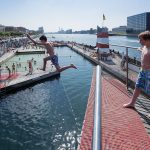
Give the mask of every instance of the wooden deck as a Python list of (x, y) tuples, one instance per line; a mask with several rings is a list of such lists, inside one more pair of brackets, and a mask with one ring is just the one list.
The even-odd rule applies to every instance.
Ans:
[[(147, 103), (148, 103), (147, 99), (143, 97), (143, 96), (139, 98), (138, 102), (136, 104), (136, 110), (125, 108), (122, 107), (124, 103), (130, 102), (129, 101), (131, 97), (131, 93), (128, 93), (124, 84), (123, 85), (120, 81), (106, 73), (103, 72), (102, 81), (102, 115), (102, 123), (101, 127), (102, 131), (102, 150), (148, 150), (150, 147), (150, 139), (149, 137), (147, 128), (145, 128), (141, 118), (142, 117), (146, 118), (148, 121), (147, 113), (148, 115), (148, 108), (140, 107), (141, 101), (142, 100), (143, 100)], [(91, 150), (92, 139), (93, 125), (94, 94), (95, 88), (95, 74), (94, 72), (93, 76), (90, 93), (86, 112), (83, 124), (81, 142), (78, 148), (78, 150)], [(147, 125), (149, 129), (150, 124), (147, 124)], [(150, 101), (149, 99), (149, 103), (150, 105)], [(141, 112), (145, 112), (144, 114)]]

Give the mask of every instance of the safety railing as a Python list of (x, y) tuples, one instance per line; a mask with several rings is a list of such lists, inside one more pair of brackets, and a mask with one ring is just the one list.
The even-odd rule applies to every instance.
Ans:
[(95, 98), (94, 113), (94, 121), (93, 136), (92, 146), (92, 150), (101, 150), (101, 140), (102, 142), (101, 137), (102, 133), (101, 132), (101, 99), (102, 95), (101, 92), (102, 94), (101, 81), (101, 67), (98, 65), (96, 68), (96, 81), (95, 94)]
[(138, 47), (135, 47), (122, 45), (108, 44), (111, 46), (120, 47), (125, 48), (125, 53), (126, 61), (125, 59), (126, 65), (126, 86), (128, 90), (129, 87), (129, 49), (133, 49), (139, 51), (140, 51)]

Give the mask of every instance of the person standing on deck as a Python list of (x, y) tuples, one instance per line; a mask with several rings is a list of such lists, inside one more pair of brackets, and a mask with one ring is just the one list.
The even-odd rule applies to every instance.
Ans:
[(15, 74), (15, 64), (13, 62), (12, 69), (12, 74)]
[(7, 69), (9, 74), (8, 78), (10, 78), (11, 74), (11, 71), (9, 67), (7, 65), (6, 68)]
[(126, 69), (125, 65), (126, 61), (126, 57), (123, 51), (122, 53), (122, 57), (121, 64), (121, 68), (124, 72)]
[(150, 31), (146, 31), (144, 32), (143, 32), (138, 35), (140, 42), (142, 46), (141, 51), (142, 49), (141, 60), (141, 71), (139, 73), (138, 78), (136, 82), (135, 88), (131, 101), (128, 103), (123, 105), (123, 107), (128, 108), (134, 108), (135, 103), (138, 96), (140, 95), (141, 91), (142, 90), (149, 95), (150, 95)]
[(32, 39), (28, 33), (27, 36), (35, 45), (38, 44), (36, 45), (41, 45), (45, 46), (46, 49), (48, 54), (49, 54), (49, 56), (44, 58), (43, 61), (43, 66), (42, 70), (45, 71), (46, 67), (46, 64), (48, 60), (52, 60), (51, 61), (56, 68), (58, 72), (61, 72), (67, 69), (72, 68), (77, 69), (76, 66), (75, 66), (72, 64), (68, 65), (70, 66), (61, 67), (59, 66), (58, 59), (57, 55), (55, 55), (53, 45), (54, 47), (54, 43), (51, 43), (47, 42), (47, 37), (43, 35), (39, 38), (41, 42), (37, 42)]
[(29, 74), (32, 75), (33, 71), (32, 60), (31, 60), (27, 63), (29, 63)]

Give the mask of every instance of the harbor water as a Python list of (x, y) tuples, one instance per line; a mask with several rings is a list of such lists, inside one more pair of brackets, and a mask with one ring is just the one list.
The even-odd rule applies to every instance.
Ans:
[(37, 84), (29, 88), (25, 88), (19, 91), (6, 96), (0, 97), (0, 150), (57, 150), (55, 149), (65, 150), (69, 148), (75, 149), (77, 145), (76, 139), (80, 135), (88, 98), (93, 69), (93, 65), (91, 63), (68, 48), (66, 47), (62, 47), (60, 48), (55, 48), (56, 52), (59, 57), (59, 62), (61, 66), (65, 66), (72, 63), (76, 65), (79, 69), (70, 69), (62, 72), (59, 78), (51, 80), (49, 79), (42, 83)]

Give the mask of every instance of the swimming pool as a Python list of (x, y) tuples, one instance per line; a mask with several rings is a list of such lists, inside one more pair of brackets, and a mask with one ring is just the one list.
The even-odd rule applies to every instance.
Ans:
[(6, 150), (10, 149), (14, 150), (18, 149), (25, 150), (42, 150), (40, 149), (49, 150), (54, 150), (58, 149), (65, 150), (70, 147), (73, 149), (75, 146), (75, 132), (80, 135), (87, 102), (89, 93), (93, 69), (93, 65), (88, 61), (73, 51), (66, 47), (59, 48), (55, 48), (56, 52), (59, 57), (59, 61), (60, 65), (67, 65), (73, 62), (78, 68), (78, 70), (72, 69), (67, 70), (61, 73), (60, 78), (46, 81), (42, 83), (37, 84), (29, 88), (24, 89), (9, 95), (0, 98), (0, 130), (1, 134), (0, 139), (0, 149)]
[[(12, 57), (8, 59), (4, 62), (1, 64), (2, 68), (6, 68), (7, 65), (10, 69), (12, 72), (13, 65), (14, 65), (16, 72), (23, 72), (28, 71), (29, 67), (29, 66), (28, 62), (31, 61), (32, 61), (32, 65), (34, 70), (39, 69), (37, 68), (42, 68), (43, 64), (43, 59), (45, 56), (46, 55), (39, 52), (39, 53), (40, 54), (36, 53), (31, 54), (26, 52), (27, 53), (18, 53)], [(2, 73), (7, 71), (4, 71), (6, 70), (2, 71)]]

